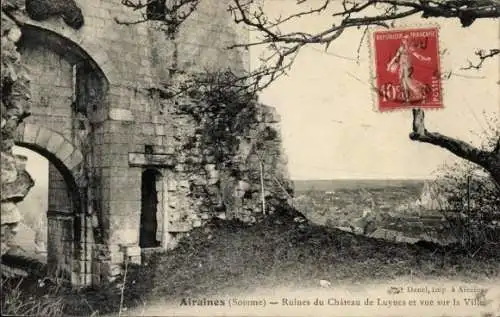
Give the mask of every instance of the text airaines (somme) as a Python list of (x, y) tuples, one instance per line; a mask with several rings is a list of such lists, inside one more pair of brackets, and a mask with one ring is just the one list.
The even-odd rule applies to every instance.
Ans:
[(181, 301), (180, 306), (225, 306), (226, 304), (224, 300), (222, 299), (214, 299), (216, 300), (203, 298), (203, 299), (182, 298)]

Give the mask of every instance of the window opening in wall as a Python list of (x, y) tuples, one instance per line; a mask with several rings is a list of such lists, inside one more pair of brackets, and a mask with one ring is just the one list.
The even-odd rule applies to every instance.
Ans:
[(160, 243), (157, 239), (157, 233), (158, 225), (157, 221), (158, 199), (158, 195), (156, 185), (158, 172), (154, 170), (149, 169), (144, 171), (142, 175), (141, 198), (141, 208), (140, 231), (139, 243), (141, 248), (148, 248), (159, 247)]

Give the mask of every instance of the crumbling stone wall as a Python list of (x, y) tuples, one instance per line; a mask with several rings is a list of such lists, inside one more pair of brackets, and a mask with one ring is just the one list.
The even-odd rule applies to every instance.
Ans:
[(2, 91), (1, 110), (1, 132), (0, 147), (1, 169), (1, 252), (2, 256), (9, 248), (9, 241), (15, 227), (22, 218), (15, 204), (24, 198), (34, 184), (30, 175), (26, 172), (24, 164), (26, 157), (13, 154), (14, 139), (17, 127), (30, 112), (31, 105), (30, 100), (30, 79), (27, 72), (22, 63), (20, 54), (17, 50), (16, 43), (21, 36), (21, 31), (12, 19), (5, 12), (16, 8), (14, 3), (5, 0), (1, 0), (1, 7), (1, 64), (1, 87)]
[[(134, 12), (123, 6), (120, 0), (77, 0), (63, 2), (77, 5), (83, 24), (68, 22), (59, 1), (49, 2), (56, 7), (48, 17), (37, 15), (27, 1), (25, 10), (21, 7), (11, 12), (29, 41), (22, 52), (29, 58), (60, 55), (66, 62), (59, 64), (42, 58), (31, 63), (35, 73), (47, 70), (48, 79), (60, 72), (68, 73), (67, 66), (82, 63), (90, 65), (81, 76), (86, 93), (75, 106), (61, 99), (59, 80), (44, 80), (47, 87), (36, 86), (33, 114), (16, 131), (39, 146), (47, 148), (63, 161), (68, 154), (70, 177), (77, 183), (81, 206), (78, 207), (82, 258), (74, 258), (74, 274), (91, 275), (94, 284), (120, 274), (124, 260), (139, 262), (144, 251), (139, 246), (141, 211), (141, 176), (147, 169), (159, 172), (156, 188), (158, 194), (157, 237), (162, 249), (173, 247), (179, 237), (213, 217), (234, 218), (251, 223), (263, 218), (261, 191), (264, 187), (265, 213), (269, 213), (287, 198), (291, 188), (286, 171), (286, 162), (282, 154), (279, 130), (279, 118), (273, 108), (261, 104), (252, 96), (242, 96), (229, 89), (222, 94), (207, 90), (192, 91), (182, 97), (168, 94), (188, 79), (203, 73), (222, 74), (228, 68), (237, 73), (248, 67), (248, 53), (225, 49), (247, 33), (236, 29), (227, 10), (227, 1), (200, 1), (200, 7), (180, 27), (174, 37), (168, 37), (159, 25), (151, 22), (126, 26), (115, 21), (135, 21), (141, 18), (141, 12)], [(31, 39), (50, 36), (52, 40), (39, 43)], [(52, 125), (60, 134), (55, 133), (46, 125)], [(74, 58), (69, 55), (78, 51)]]
[[(287, 175), (286, 160), (282, 152), (279, 128), (279, 117), (274, 108), (263, 105), (254, 96), (240, 92), (232, 87), (217, 87), (213, 90), (201, 88), (196, 85), (187, 89), (179, 96), (169, 97), (168, 91), (162, 91), (160, 102), (166, 110), (165, 115), (174, 132), (171, 150), (176, 153), (177, 163), (174, 176), (180, 182), (185, 182), (184, 190), (178, 194), (187, 198), (183, 206), (176, 211), (170, 213), (169, 225), (174, 227), (183, 225), (189, 228), (202, 225), (206, 220), (215, 217), (220, 217), (252, 223), (273, 212), (278, 205), (286, 203), (292, 192), (291, 184)], [(187, 78), (196, 75), (178, 74), (171, 83), (169, 90), (173, 90)], [(224, 73), (219, 76), (232, 76)]]

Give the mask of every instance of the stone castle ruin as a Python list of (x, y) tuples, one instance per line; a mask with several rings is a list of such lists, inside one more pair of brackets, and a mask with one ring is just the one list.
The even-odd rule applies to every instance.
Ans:
[(286, 200), (290, 188), (279, 133), (279, 118), (274, 109), (250, 99), (240, 101), (236, 95), (223, 100), (209, 97), (175, 97), (164, 92), (178, 84), (184, 76), (201, 72), (219, 72), (228, 68), (237, 73), (249, 68), (247, 53), (225, 48), (248, 34), (243, 30), (237, 30), (228, 13), (226, 1), (201, 1), (195, 12), (181, 25), (174, 36), (169, 36), (153, 21), (130, 25), (121, 24), (116, 21), (133, 21), (141, 18), (139, 13), (123, 6), (120, 0), (78, 0), (74, 1), (36, 0), (2, 0), (2, 255), (9, 250), (9, 229), (20, 221), (21, 211), (16, 206), (34, 184), (24, 169), (25, 157), (12, 155), (12, 146), (17, 145), (41, 154), (49, 160), (48, 246), (47, 267), (50, 273), (78, 287), (101, 283), (119, 274), (124, 261), (139, 263), (144, 253), (172, 248), (184, 234), (215, 217), (253, 222), (272, 212), (273, 202), (279, 204)]

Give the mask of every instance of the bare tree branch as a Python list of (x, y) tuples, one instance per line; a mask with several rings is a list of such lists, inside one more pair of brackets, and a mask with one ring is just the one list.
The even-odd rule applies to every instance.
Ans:
[[(260, 38), (252, 42), (236, 43), (227, 49), (246, 49), (256, 46), (266, 46), (268, 55), (261, 58), (261, 65), (247, 74), (241, 77), (241, 83), (245, 82), (247, 86), (257, 91), (268, 87), (271, 82), (285, 75), (292, 65), (295, 58), (302, 47), (312, 44), (324, 44), (326, 52), (332, 42), (341, 36), (346, 29), (353, 28), (364, 28), (363, 41), (369, 26), (378, 26), (389, 27), (394, 21), (407, 17), (419, 14), (424, 18), (434, 17), (451, 18), (456, 18), (465, 26), (472, 24), (476, 19), (500, 17), (500, 1), (496, 0), (371, 0), (364, 1), (358, 0), (343, 0), (339, 1), (327, 0), (316, 1), (304, 0), (296, 0), (296, 6), (297, 10), (285, 16), (271, 17), (265, 11), (259, 0), (231, 0), (228, 9), (236, 23), (244, 25), (260, 34)], [(141, 23), (150, 20), (158, 21), (166, 27), (166, 32), (171, 36), (175, 36), (176, 31), (182, 22), (188, 18), (197, 8), (201, 0), (121, 0), (123, 5), (133, 10), (142, 12), (142, 18), (135, 21), (126, 22), (115, 19), (117, 23), (129, 25)], [(281, 28), (293, 26), (295, 20), (313, 16), (319, 14), (331, 16), (331, 23), (322, 29), (315, 32), (306, 32), (302, 29), (283, 32)], [(474, 66), (481, 67), (483, 60), (480, 55), (480, 64)]]
[[(280, 65), (287, 65), (288, 70), (291, 64), (282, 60), (289, 58), (287, 51), (295, 53), (302, 47), (312, 44), (324, 44), (327, 51), (333, 41), (340, 37), (346, 29), (363, 27), (366, 33), (367, 28), (375, 25), (388, 27), (396, 20), (419, 14), (424, 18), (437, 17), (458, 19), (464, 27), (472, 24), (476, 19), (500, 17), (500, 1), (494, 0), (481, 0), (477, 1), (455, 0), (432, 1), (428, 0), (370, 0), (366, 1), (354, 0), (345, 0), (339, 1), (325, 0), (320, 2), (304, 0), (297, 0), (297, 12), (290, 13), (287, 17), (280, 16), (274, 19), (266, 14), (264, 8), (258, 4), (259, 0), (232, 0), (229, 9), (236, 23), (243, 24), (262, 36), (259, 39), (250, 43), (238, 43), (229, 47), (230, 49), (239, 48), (248, 48), (254, 46), (267, 46), (269, 54), (262, 66), (282, 73), (283, 69)], [(281, 28), (286, 26), (291, 27), (294, 21), (317, 14), (324, 14), (332, 17), (331, 24), (316, 32), (306, 32), (300, 29), (287, 32), (282, 32)], [(266, 85), (256, 84), (257, 89), (262, 89), (268, 86), (265, 79)], [(255, 76), (256, 81), (262, 81), (260, 68), (259, 75)], [(275, 54), (277, 50), (280, 54)]]
[[(265, 55), (260, 58), (261, 65), (245, 74), (236, 75), (228, 71), (229, 76), (223, 76), (190, 82), (191, 87), (203, 87), (209, 85), (227, 86), (236, 91), (251, 94), (266, 88), (275, 80), (287, 74), (299, 52), (303, 47), (313, 44), (324, 44), (326, 52), (331, 43), (341, 36), (345, 30), (364, 28), (363, 39), (368, 28), (372, 26), (390, 27), (396, 21), (407, 17), (419, 15), (423, 18), (436, 18), (457, 19), (463, 27), (468, 27), (478, 19), (493, 18), (500, 18), (500, 0), (494, 0), (356, 0), (343, 0), (339, 1), (327, 0), (318, 1), (296, 0), (298, 11), (285, 16), (274, 18), (267, 15), (259, 0), (232, 0), (228, 10), (237, 24), (243, 24), (261, 36), (255, 41), (230, 45), (228, 49), (245, 49), (256, 46), (263, 46), (267, 48)], [(414, 110), (413, 131), (409, 136), (413, 140), (435, 145), (444, 148), (458, 156), (484, 167), (500, 186), (500, 139), (492, 151), (486, 151), (475, 147), (465, 142), (434, 132), (426, 131), (424, 123), (424, 114), (422, 110)], [(156, 20), (167, 26), (167, 31), (175, 35), (175, 30), (197, 7), (200, 0), (172, 0), (168, 1), (164, 0), (121, 0), (124, 5), (135, 10), (147, 9), (142, 20)], [(293, 22), (317, 14), (331, 15), (331, 22), (322, 29), (307, 32), (301, 29), (283, 32), (282, 29), (290, 29), (294, 26)], [(492, 49), (488, 52), (482, 50), (475, 53), (480, 60), (476, 65), (469, 62), (469, 66), (463, 69), (480, 68), (486, 60), (500, 54), (500, 49)], [(185, 87), (179, 91), (191, 89)]]
[(500, 139), (498, 140), (497, 145), (492, 151), (486, 151), (475, 147), (463, 141), (440, 134), (436, 132), (430, 132), (425, 128), (424, 119), (424, 111), (421, 109), (413, 109), (413, 131), (410, 135), (411, 140), (432, 144), (446, 149), (457, 156), (472, 162), (482, 167), (489, 172), (497, 183), (500, 184), (499, 155), (498, 153), (500, 145)]
[(475, 69), (480, 69), (485, 61), (495, 56), (500, 54), (500, 49), (490, 49), (488, 53), (484, 50), (479, 50), (475, 52), (475, 55), (478, 56), (479, 60), (476, 64), (474, 64), (470, 61), (469, 60), (469, 65), (466, 67), (461, 68), (462, 70)]

